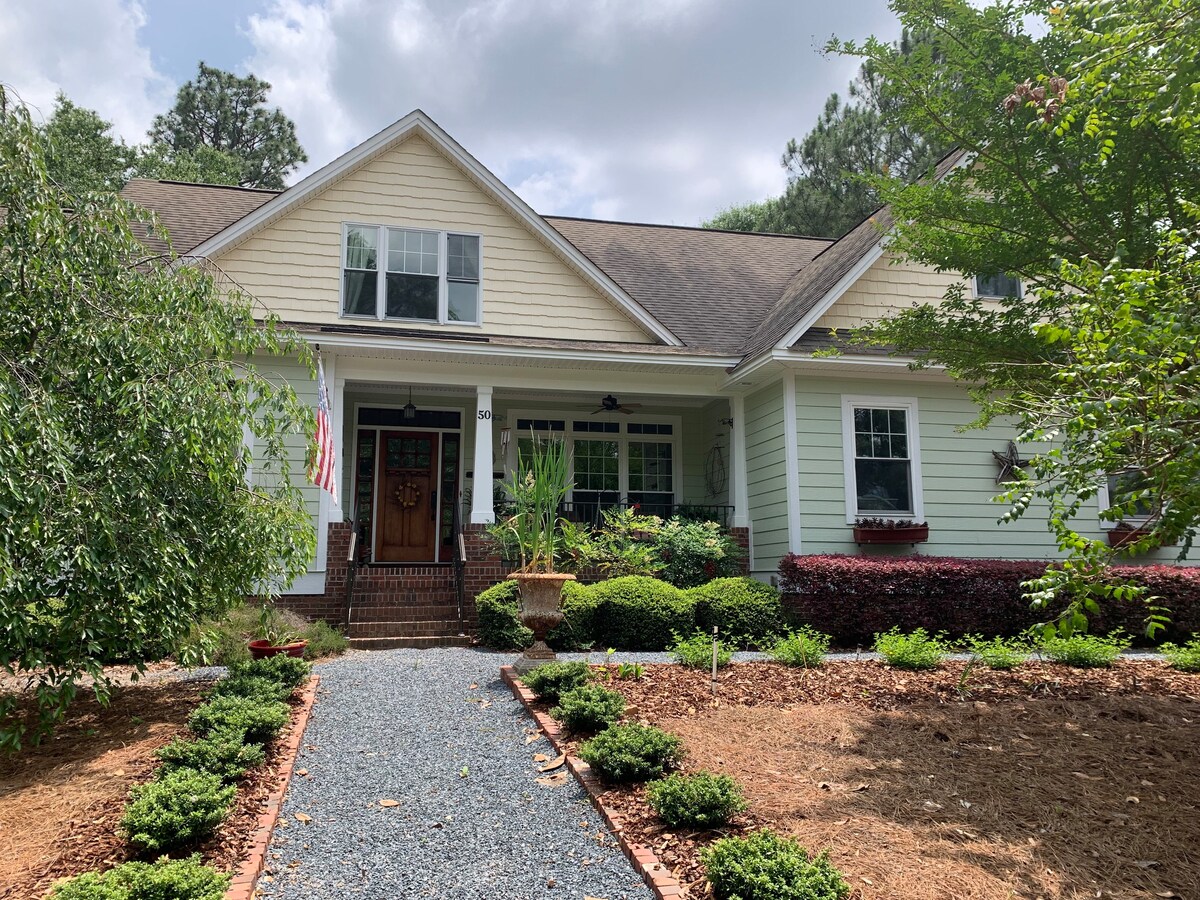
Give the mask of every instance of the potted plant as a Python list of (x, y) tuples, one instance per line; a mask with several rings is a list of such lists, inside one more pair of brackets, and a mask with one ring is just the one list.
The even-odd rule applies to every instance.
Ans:
[(259, 659), (282, 654), (298, 658), (302, 657), (308, 642), (299, 638), (298, 634), (286, 624), (275, 608), (272, 600), (264, 600), (260, 612), (258, 626), (255, 632), (256, 637), (248, 642), (247, 646), (252, 658)]
[(853, 532), (854, 539), (857, 544), (914, 544), (927, 541), (929, 536), (929, 527), (927, 523), (917, 523), (911, 520), (874, 518), (857, 518), (854, 523)]
[(515, 664), (520, 673), (556, 657), (545, 641), (547, 634), (562, 621), (561, 596), (563, 584), (576, 576), (555, 571), (555, 559), (560, 543), (559, 509), (568, 489), (568, 467), (565, 442), (553, 437), (541, 438), (534, 434), (528, 455), (518, 448), (518, 465), (507, 488), (514, 512), (491, 529), (493, 537), (513, 550), (520, 563), (519, 568), (508, 576), (519, 585), (519, 619), (534, 633), (534, 642)]

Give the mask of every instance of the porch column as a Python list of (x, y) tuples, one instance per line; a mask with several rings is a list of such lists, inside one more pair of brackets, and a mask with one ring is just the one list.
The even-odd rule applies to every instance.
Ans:
[(730, 397), (731, 416), (733, 420), (732, 433), (732, 458), (731, 499), (734, 510), (732, 525), (739, 528), (748, 528), (750, 524), (748, 501), (748, 479), (747, 475), (745, 417), (745, 399), (741, 394)]
[[(342, 475), (347, 471), (346, 462), (352, 456), (354, 449), (354, 440), (349, 441), (349, 446), (344, 444), (344, 403), (346, 379), (338, 378), (327, 370), (327, 377), (332, 380), (333, 386), (330, 399), (331, 409), (331, 423), (332, 435), (335, 448), (334, 461), (334, 494), (330, 499), (330, 521), (342, 522), (346, 515), (340, 505), (343, 492)], [(328, 361), (335, 367), (336, 361), (332, 358)]]
[(493, 445), (492, 386), (477, 386), (477, 411), (475, 421), (474, 465), (472, 487), (472, 508), (470, 518), (470, 524), (489, 524), (494, 522), (492, 449)]

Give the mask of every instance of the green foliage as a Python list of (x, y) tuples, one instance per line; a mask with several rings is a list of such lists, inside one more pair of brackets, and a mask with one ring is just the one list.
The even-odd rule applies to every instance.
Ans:
[(570, 522), (562, 522), (563, 543), (562, 553), (574, 571), (589, 568), (600, 569), (608, 578), (632, 575), (653, 576), (661, 570), (662, 564), (658, 557), (654, 543), (654, 537), (662, 525), (662, 519), (656, 516), (643, 515), (633, 508), (604, 510), (601, 524), (594, 528)]
[(850, 894), (850, 887), (824, 853), (813, 857), (793, 839), (780, 836), (766, 828), (746, 836), (722, 838), (700, 853), (716, 900), (842, 900)]
[(564, 584), (561, 599), (561, 607), (565, 620), (548, 634), (548, 642), (557, 649), (588, 649), (595, 643), (596, 627), (595, 617), (599, 602), (597, 596), (588, 586), (575, 581), (569, 581)]
[(968, 648), (989, 668), (996, 670), (1009, 670), (1017, 667), (1028, 659), (1030, 652), (1027, 642), (1017, 639), (1007, 639), (1000, 637), (985, 639), (980, 635), (967, 637)]
[(612, 725), (580, 746), (579, 755), (601, 778), (614, 783), (628, 783), (645, 781), (660, 777), (668, 771), (678, 766), (682, 758), (682, 743), (680, 739), (655, 727), (636, 724)]
[(744, 647), (756, 647), (770, 644), (785, 629), (784, 612), (778, 589), (749, 577), (728, 577), (717, 579), (691, 589), (690, 593), (695, 602), (696, 625), (702, 630), (708, 632), (715, 626), (719, 627), (721, 636), (731, 643)]
[(203, 665), (234, 666), (249, 660), (247, 641), (258, 638), (263, 630), (263, 612), (269, 617), (269, 629), (275, 632), (290, 631), (296, 640), (304, 640), (308, 642), (304, 652), (305, 659), (319, 659), (341, 654), (349, 647), (348, 641), (341, 632), (321, 620), (309, 622), (295, 612), (274, 604), (245, 603), (227, 611), (220, 616), (206, 620), (194, 628), (184, 643), (187, 654)]
[(536, 667), (526, 674), (522, 679), (527, 687), (540, 699), (548, 703), (557, 703), (563, 694), (586, 684), (592, 676), (587, 662), (550, 662)]
[(654, 537), (654, 549), (662, 567), (659, 574), (662, 579), (680, 588), (696, 587), (717, 578), (739, 575), (742, 550), (716, 522), (696, 522), (673, 518), (660, 527)]
[[(36, 733), (43, 733), (59, 718), (87, 677), (102, 701), (111, 689), (102, 662), (121, 658), (138, 667), (178, 646), (202, 617), (218, 614), (264, 584), (288, 583), (307, 568), (316, 540), (299, 488), (289, 474), (288, 442), (312, 432), (312, 414), (285, 382), (272, 381), (257, 367), (282, 354), (311, 363), (306, 343), (205, 267), (148, 260), (137, 235), (145, 235), (144, 214), (111, 195), (93, 194), (83, 203), (49, 182), (39, 140), (26, 109), (0, 94), (0, 300), (0, 557), (0, 671), (36, 680)], [(14, 719), (15, 698), (0, 698), (0, 748), (19, 746), (29, 723)], [(254, 433), (254, 453), (246, 452), (245, 429)]]
[(278, 680), (260, 675), (240, 674), (218, 680), (207, 692), (207, 698), (212, 699), (223, 696), (241, 697), (270, 702), (287, 700), (292, 692), (292, 688)]
[(102, 873), (87, 873), (58, 884), (49, 895), (50, 900), (222, 900), (231, 882), (230, 876), (204, 865), (198, 854), (190, 857), (172, 860), (164, 858), (152, 863), (134, 861), (121, 864)]
[(558, 512), (569, 488), (569, 462), (565, 441), (560, 437), (541, 438), (532, 431), (530, 443), (518, 442), (517, 467), (504, 487), (512, 503), (512, 513), (488, 528), (489, 533), (507, 553), (516, 553), (522, 572), (555, 572), (555, 562), (561, 551), (561, 526)]
[(644, 666), (637, 663), (627, 663), (623, 662), (618, 664), (616, 671), (616, 676), (618, 680), (639, 680), (644, 676), (645, 672)]
[(274, 656), (244, 662), (231, 667), (230, 675), (236, 677), (243, 676), (260, 677), (275, 681), (291, 690), (305, 683), (311, 674), (311, 664), (302, 659), (288, 656), (284, 654), (278, 654)]
[(189, 769), (217, 776), (226, 784), (236, 782), (250, 769), (262, 764), (265, 759), (265, 750), (257, 744), (244, 744), (238, 734), (217, 733), (209, 737), (192, 740), (178, 737), (155, 752), (163, 764), (161, 771), (165, 773), (181, 769)]
[(705, 772), (692, 774), (674, 774), (647, 785), (646, 798), (648, 803), (666, 824), (672, 827), (711, 828), (726, 824), (733, 815), (747, 808), (741, 789), (733, 779), (726, 775), (717, 775)]
[(236, 184), (282, 190), (287, 175), (308, 159), (296, 137), (294, 123), (279, 110), (265, 107), (270, 84), (250, 75), (243, 78), (201, 63), (196, 79), (186, 83), (179, 89), (174, 107), (168, 113), (156, 117), (149, 135), (156, 145), (162, 145), (166, 156), (189, 155), (194, 159), (206, 151), (219, 153), (233, 157), (242, 163)]
[(702, 223), (704, 228), (744, 232), (773, 233), (799, 233), (786, 220), (785, 207), (782, 198), (770, 198), (761, 202), (753, 202), (728, 207)]
[(265, 744), (274, 738), (290, 719), (290, 707), (285, 703), (233, 696), (220, 696), (199, 706), (188, 719), (189, 728), (199, 736), (241, 737), (246, 744)]
[(515, 580), (504, 580), (478, 594), (475, 601), (478, 615), (480, 641), (484, 646), (499, 650), (523, 650), (533, 642), (533, 632), (521, 624), (518, 618), (518, 586)]
[(1160, 650), (1172, 667), (1180, 671), (1189, 672), (1200, 672), (1200, 636), (1195, 636), (1182, 646), (1171, 643), (1161, 645)]
[(303, 654), (306, 660), (313, 660), (327, 658), (343, 654), (349, 647), (349, 641), (343, 632), (323, 620), (318, 619), (309, 623), (299, 632), (299, 638), (308, 641)]
[(556, 707), (551, 710), (551, 715), (573, 733), (589, 733), (605, 728), (617, 722), (624, 713), (626, 704), (623, 695), (595, 683), (581, 685), (561, 693)]
[(132, 789), (129, 803), (120, 821), (120, 830), (133, 845), (143, 851), (166, 852), (192, 845), (209, 835), (224, 818), (236, 794), (236, 786), (224, 785), (220, 776), (185, 768), (171, 770), (152, 781)]
[(902, 633), (897, 627), (886, 632), (875, 636), (874, 650), (883, 656), (887, 664), (893, 667), (912, 670), (924, 670), (938, 668), (948, 651), (948, 647), (940, 635), (930, 636), (922, 627), (908, 633)]
[(203, 145), (190, 149), (175, 150), (168, 144), (159, 142), (146, 146), (137, 157), (133, 165), (133, 175), (139, 178), (219, 185), (239, 185), (246, 173), (246, 161), (234, 153)]
[(773, 659), (788, 666), (808, 668), (818, 667), (822, 665), (830, 644), (830, 637), (808, 626), (804, 626), (778, 639), (771, 651)]
[[(714, 638), (711, 633), (696, 631), (687, 638), (675, 633), (670, 651), (678, 663), (688, 667), (704, 669), (712, 666)], [(716, 643), (718, 668), (730, 665), (734, 650), (731, 645), (718, 639)]]
[(56, 98), (53, 113), (38, 132), (44, 149), (47, 176), (70, 197), (81, 197), (91, 191), (117, 192), (125, 182), (128, 168), (136, 152), (111, 133), (112, 124), (104, 120), (94, 111), (76, 105), (60, 92)]
[(694, 602), (688, 594), (665, 582), (649, 577), (627, 576), (598, 583), (589, 587), (596, 605), (595, 616), (595, 637), (604, 644), (627, 650), (661, 651), (672, 643), (673, 635), (691, 633), (694, 629)]
[(1118, 631), (1106, 636), (1092, 635), (1084, 633), (1076, 633), (1066, 636), (1053, 632), (1043, 634), (1038, 646), (1040, 652), (1053, 661), (1077, 668), (1107, 668), (1131, 645), (1127, 636)]
[[(893, 7), (909, 30), (937, 29), (940, 58), (899, 55), (883, 41), (831, 42), (831, 50), (862, 58), (894, 86), (899, 121), (961, 148), (973, 164), (954, 168), (941, 179), (911, 184), (880, 177), (872, 182), (890, 208), (889, 252), (941, 270), (971, 274), (1012, 273), (1026, 285), (1023, 294), (983, 303), (958, 285), (941, 302), (903, 310), (857, 333), (856, 338), (941, 367), (967, 386), (981, 407), (980, 422), (1011, 420), (1032, 461), (1001, 497), (1010, 522), (1039, 507), (1067, 560), (1027, 586), (1039, 610), (1067, 597), (1072, 602), (1057, 621), (1064, 636), (1081, 629), (1104, 601), (1146, 601), (1150, 636), (1162, 625), (1162, 611), (1130, 581), (1113, 585), (1104, 572), (1117, 557), (1178, 542), (1181, 556), (1189, 551), (1200, 514), (1200, 468), (1194, 438), (1200, 419), (1200, 368), (1190, 364), (1200, 350), (1200, 258), (1196, 253), (1200, 215), (1192, 182), (1199, 165), (1200, 7), (1174, 0), (1098, 0), (1082, 4), (1037, 0), (987, 5), (900, 0)], [(1110, 522), (1144, 517), (1149, 535), (1117, 549), (1082, 533), (1077, 521), (1091, 521), (1098, 492), (1111, 475), (1130, 474), (1100, 514)]]

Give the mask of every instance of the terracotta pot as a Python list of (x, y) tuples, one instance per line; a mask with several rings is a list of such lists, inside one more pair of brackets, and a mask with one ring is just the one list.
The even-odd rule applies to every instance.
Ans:
[[(1114, 548), (1120, 548), (1139, 541), (1152, 531), (1148, 528), (1114, 528), (1106, 532), (1109, 545)], [(1175, 541), (1161, 545), (1164, 546), (1175, 546)]]
[(308, 642), (303, 640), (283, 645), (272, 645), (269, 641), (260, 639), (248, 642), (247, 647), (253, 659), (261, 659), (283, 654), (291, 657), (302, 658)]
[(854, 527), (853, 532), (854, 539), (857, 544), (914, 544), (928, 541), (929, 533), (928, 523), (906, 527), (892, 528)]
[(554, 651), (546, 644), (546, 635), (564, 619), (561, 607), (561, 594), (563, 583), (575, 579), (574, 575), (559, 573), (512, 573), (507, 577), (518, 582), (519, 593), (518, 618), (534, 635), (534, 643), (524, 652), (515, 665), (519, 672), (527, 671), (535, 666), (555, 659)]

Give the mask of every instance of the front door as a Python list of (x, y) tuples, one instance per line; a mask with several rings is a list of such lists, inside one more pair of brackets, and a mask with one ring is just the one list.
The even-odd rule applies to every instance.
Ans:
[(435, 433), (400, 431), (382, 431), (380, 435), (378, 464), (379, 478), (378, 483), (375, 562), (431, 562), (435, 560), (435, 545), (437, 537), (439, 435)]

